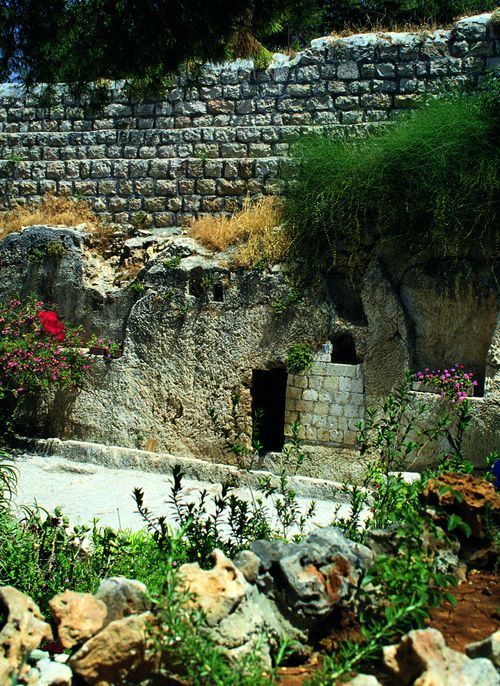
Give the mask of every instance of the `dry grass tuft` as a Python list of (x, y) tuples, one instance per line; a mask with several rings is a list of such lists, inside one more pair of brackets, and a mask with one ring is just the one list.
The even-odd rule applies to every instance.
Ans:
[(66, 226), (70, 227), (85, 223), (88, 231), (94, 234), (99, 244), (106, 244), (110, 234), (115, 229), (103, 221), (94, 213), (87, 201), (74, 199), (66, 195), (58, 196), (53, 193), (47, 193), (40, 201), (17, 206), (5, 214), (0, 221), (0, 240), (10, 233), (20, 230), (25, 227), (42, 224), (50, 226)]
[(283, 212), (283, 201), (275, 196), (268, 196), (253, 202), (246, 198), (242, 210), (230, 217), (226, 216), (206, 216), (194, 221), (191, 225), (190, 232), (191, 236), (207, 247), (217, 252), (223, 251), (233, 246), (237, 246), (231, 258), (233, 265), (250, 268), (257, 266), (265, 266), (283, 261), (288, 251), (289, 241), (281, 225)]

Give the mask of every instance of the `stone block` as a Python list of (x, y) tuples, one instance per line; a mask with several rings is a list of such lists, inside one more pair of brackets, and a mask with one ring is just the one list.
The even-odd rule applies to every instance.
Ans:
[(289, 375), (289, 383), (294, 386), (300, 388), (307, 388), (308, 386), (308, 378), (306, 375), (302, 374), (297, 374), (293, 375)]
[(329, 403), (321, 402), (315, 402), (314, 405), (314, 414), (321, 416), (326, 416), (329, 414), (329, 410), (330, 406)]
[(325, 391), (332, 392), (337, 391), (339, 388), (339, 381), (340, 381), (339, 377), (335, 376), (329, 376), (324, 379), (323, 384), (323, 388)]
[[(302, 399), (303, 395), (303, 392), (307, 392), (308, 391), (303, 391), (303, 389), (293, 386), (288, 386), (286, 390), (286, 395), (287, 403), (289, 399)], [(308, 398), (304, 398), (305, 400), (310, 399)]]
[(305, 413), (313, 413), (314, 409), (314, 402), (312, 401), (299, 400), (295, 401), (295, 411), (296, 411), (302, 414)]
[(345, 125), (361, 123), (363, 119), (363, 112), (361, 111), (358, 112), (354, 111), (348, 112), (341, 112), (340, 119), (341, 123)]
[(302, 391), (302, 399), (308, 401), (318, 401), (318, 393), (317, 391), (310, 388)]
[(355, 79), (359, 78), (359, 71), (358, 67), (357, 62), (353, 61), (346, 61), (339, 64), (337, 70), (337, 78), (346, 80), (351, 79)]

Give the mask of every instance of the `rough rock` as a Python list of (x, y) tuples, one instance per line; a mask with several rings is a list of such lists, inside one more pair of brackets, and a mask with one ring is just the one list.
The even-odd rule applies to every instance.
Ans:
[(349, 541), (335, 526), (314, 531), (300, 544), (293, 544), (276, 541), (258, 541), (251, 544), (251, 549), (260, 559), (260, 566), (257, 584), (262, 592), (275, 601), (280, 612), (295, 626), (301, 629), (311, 629), (323, 621), (336, 607), (347, 603), (362, 576), (373, 562), (374, 555), (366, 546)]
[(487, 508), (496, 518), (500, 517), (500, 496), (491, 484), (484, 479), (468, 474), (450, 474), (442, 474), (439, 478), (430, 480), (423, 492), (422, 496), (425, 502), (432, 506), (440, 507), (448, 513), (455, 512), (470, 526), (472, 535), (476, 537), (485, 537), (485, 512)]
[(44, 620), (37, 605), (28, 596), (9, 586), (0, 588), (0, 614), (4, 622), (0, 632), (0, 684), (10, 684), (14, 675), (19, 676), (30, 671), (25, 662), (28, 652), (38, 647), (43, 639), (52, 639), (52, 633), (50, 627)]
[(500, 496), (495, 490), (492, 484), (481, 478), (475, 477), (469, 474), (444, 474), (437, 478), (429, 481), (421, 496), (423, 502), (436, 509), (435, 520), (444, 527), (448, 518), (453, 514), (457, 514), (471, 529), (471, 536), (468, 536), (458, 528), (454, 532), (461, 542), (460, 556), (469, 566), (488, 567), (496, 563), (498, 556), (498, 549), (490, 530), (500, 524)]
[(500, 630), (495, 632), (487, 638), (481, 641), (475, 642), (466, 646), (466, 652), (468, 656), (472, 658), (481, 657), (485, 657), (492, 661), (498, 670), (500, 670)]
[(68, 664), (74, 673), (90, 686), (128, 686), (139, 683), (156, 671), (159, 665), (158, 655), (151, 649), (148, 639), (148, 625), (152, 620), (152, 616), (149, 612), (137, 615), (133, 615), (111, 622), (101, 631), (86, 642), (69, 660)]
[(37, 661), (37, 668), (39, 672), (38, 682), (36, 682), (36, 686), (71, 686), (73, 674), (71, 670), (67, 665), (53, 662), (48, 659)]
[(65, 648), (70, 648), (83, 642), (98, 632), (104, 624), (107, 614), (106, 604), (89, 593), (79, 593), (67, 590), (53, 598), (49, 603), (57, 628), (59, 640)]
[(257, 555), (250, 550), (243, 550), (237, 554), (233, 561), (235, 565), (239, 568), (249, 583), (255, 583), (259, 572), (260, 560)]
[(140, 614), (147, 611), (151, 608), (151, 604), (146, 586), (142, 582), (135, 580), (131, 580), (121, 576), (116, 577), (111, 577), (102, 581), (95, 595), (96, 599), (103, 602), (107, 608), (107, 616), (105, 620), (105, 625), (115, 620), (135, 614)]
[(216, 549), (212, 554), (215, 562), (214, 567), (208, 570), (202, 570), (197, 563), (183, 564), (179, 571), (185, 586), (194, 596), (195, 603), (202, 609), (208, 626), (214, 626), (233, 611), (244, 599), (246, 595), (245, 580), (242, 572), (221, 551)]
[(383, 659), (393, 678), (395, 686), (498, 686), (499, 678), (494, 666), (490, 661), (484, 658), (471, 659), (464, 655), (447, 647), (441, 633), (437, 629), (429, 628), (424, 630), (414, 630), (404, 636), (399, 644), (385, 647), (383, 651)]

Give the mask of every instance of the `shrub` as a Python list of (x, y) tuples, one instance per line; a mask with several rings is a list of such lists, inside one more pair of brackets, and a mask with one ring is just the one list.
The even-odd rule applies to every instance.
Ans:
[(498, 253), (499, 239), (500, 158), (498, 154), (498, 109), (485, 105), (486, 96), (475, 94), (430, 101), (419, 110), (406, 116), (393, 125), (364, 139), (335, 140), (319, 135), (302, 138), (295, 146), (295, 176), (287, 191), (285, 213), (294, 256), (305, 259), (309, 271), (318, 266), (329, 268), (334, 264), (339, 250), (346, 250), (353, 264), (359, 259), (360, 249), (391, 239), (401, 245), (403, 250), (414, 252), (429, 249), (434, 256), (459, 258), (469, 256), (489, 258)]
[(19, 299), (14, 299), (5, 304), (0, 304), (0, 398), (3, 402), (4, 421), (9, 421), (7, 414), (12, 410), (19, 395), (32, 394), (50, 386), (58, 388), (75, 389), (81, 382), (83, 373), (88, 367), (88, 360), (81, 349), (81, 330), (64, 324), (60, 321), (56, 312), (42, 302), (33, 298), (24, 304)]

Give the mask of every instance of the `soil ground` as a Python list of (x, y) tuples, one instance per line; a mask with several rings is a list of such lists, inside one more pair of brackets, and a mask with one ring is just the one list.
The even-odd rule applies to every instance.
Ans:
[[(486, 638), (500, 628), (500, 587), (498, 576), (490, 572), (472, 570), (466, 579), (458, 587), (450, 590), (457, 600), (456, 607), (446, 601), (438, 608), (432, 611), (431, 618), (426, 623), (442, 632), (448, 647), (461, 652), (465, 652), (465, 646), (471, 643)], [(280, 670), (280, 686), (303, 686), (313, 673), (320, 661), (321, 655), (317, 654), (312, 657), (311, 663), (296, 667), (285, 667)], [(384, 683), (384, 672), (381, 665), (377, 665), (373, 668), (366, 667), (365, 673), (373, 673)]]

